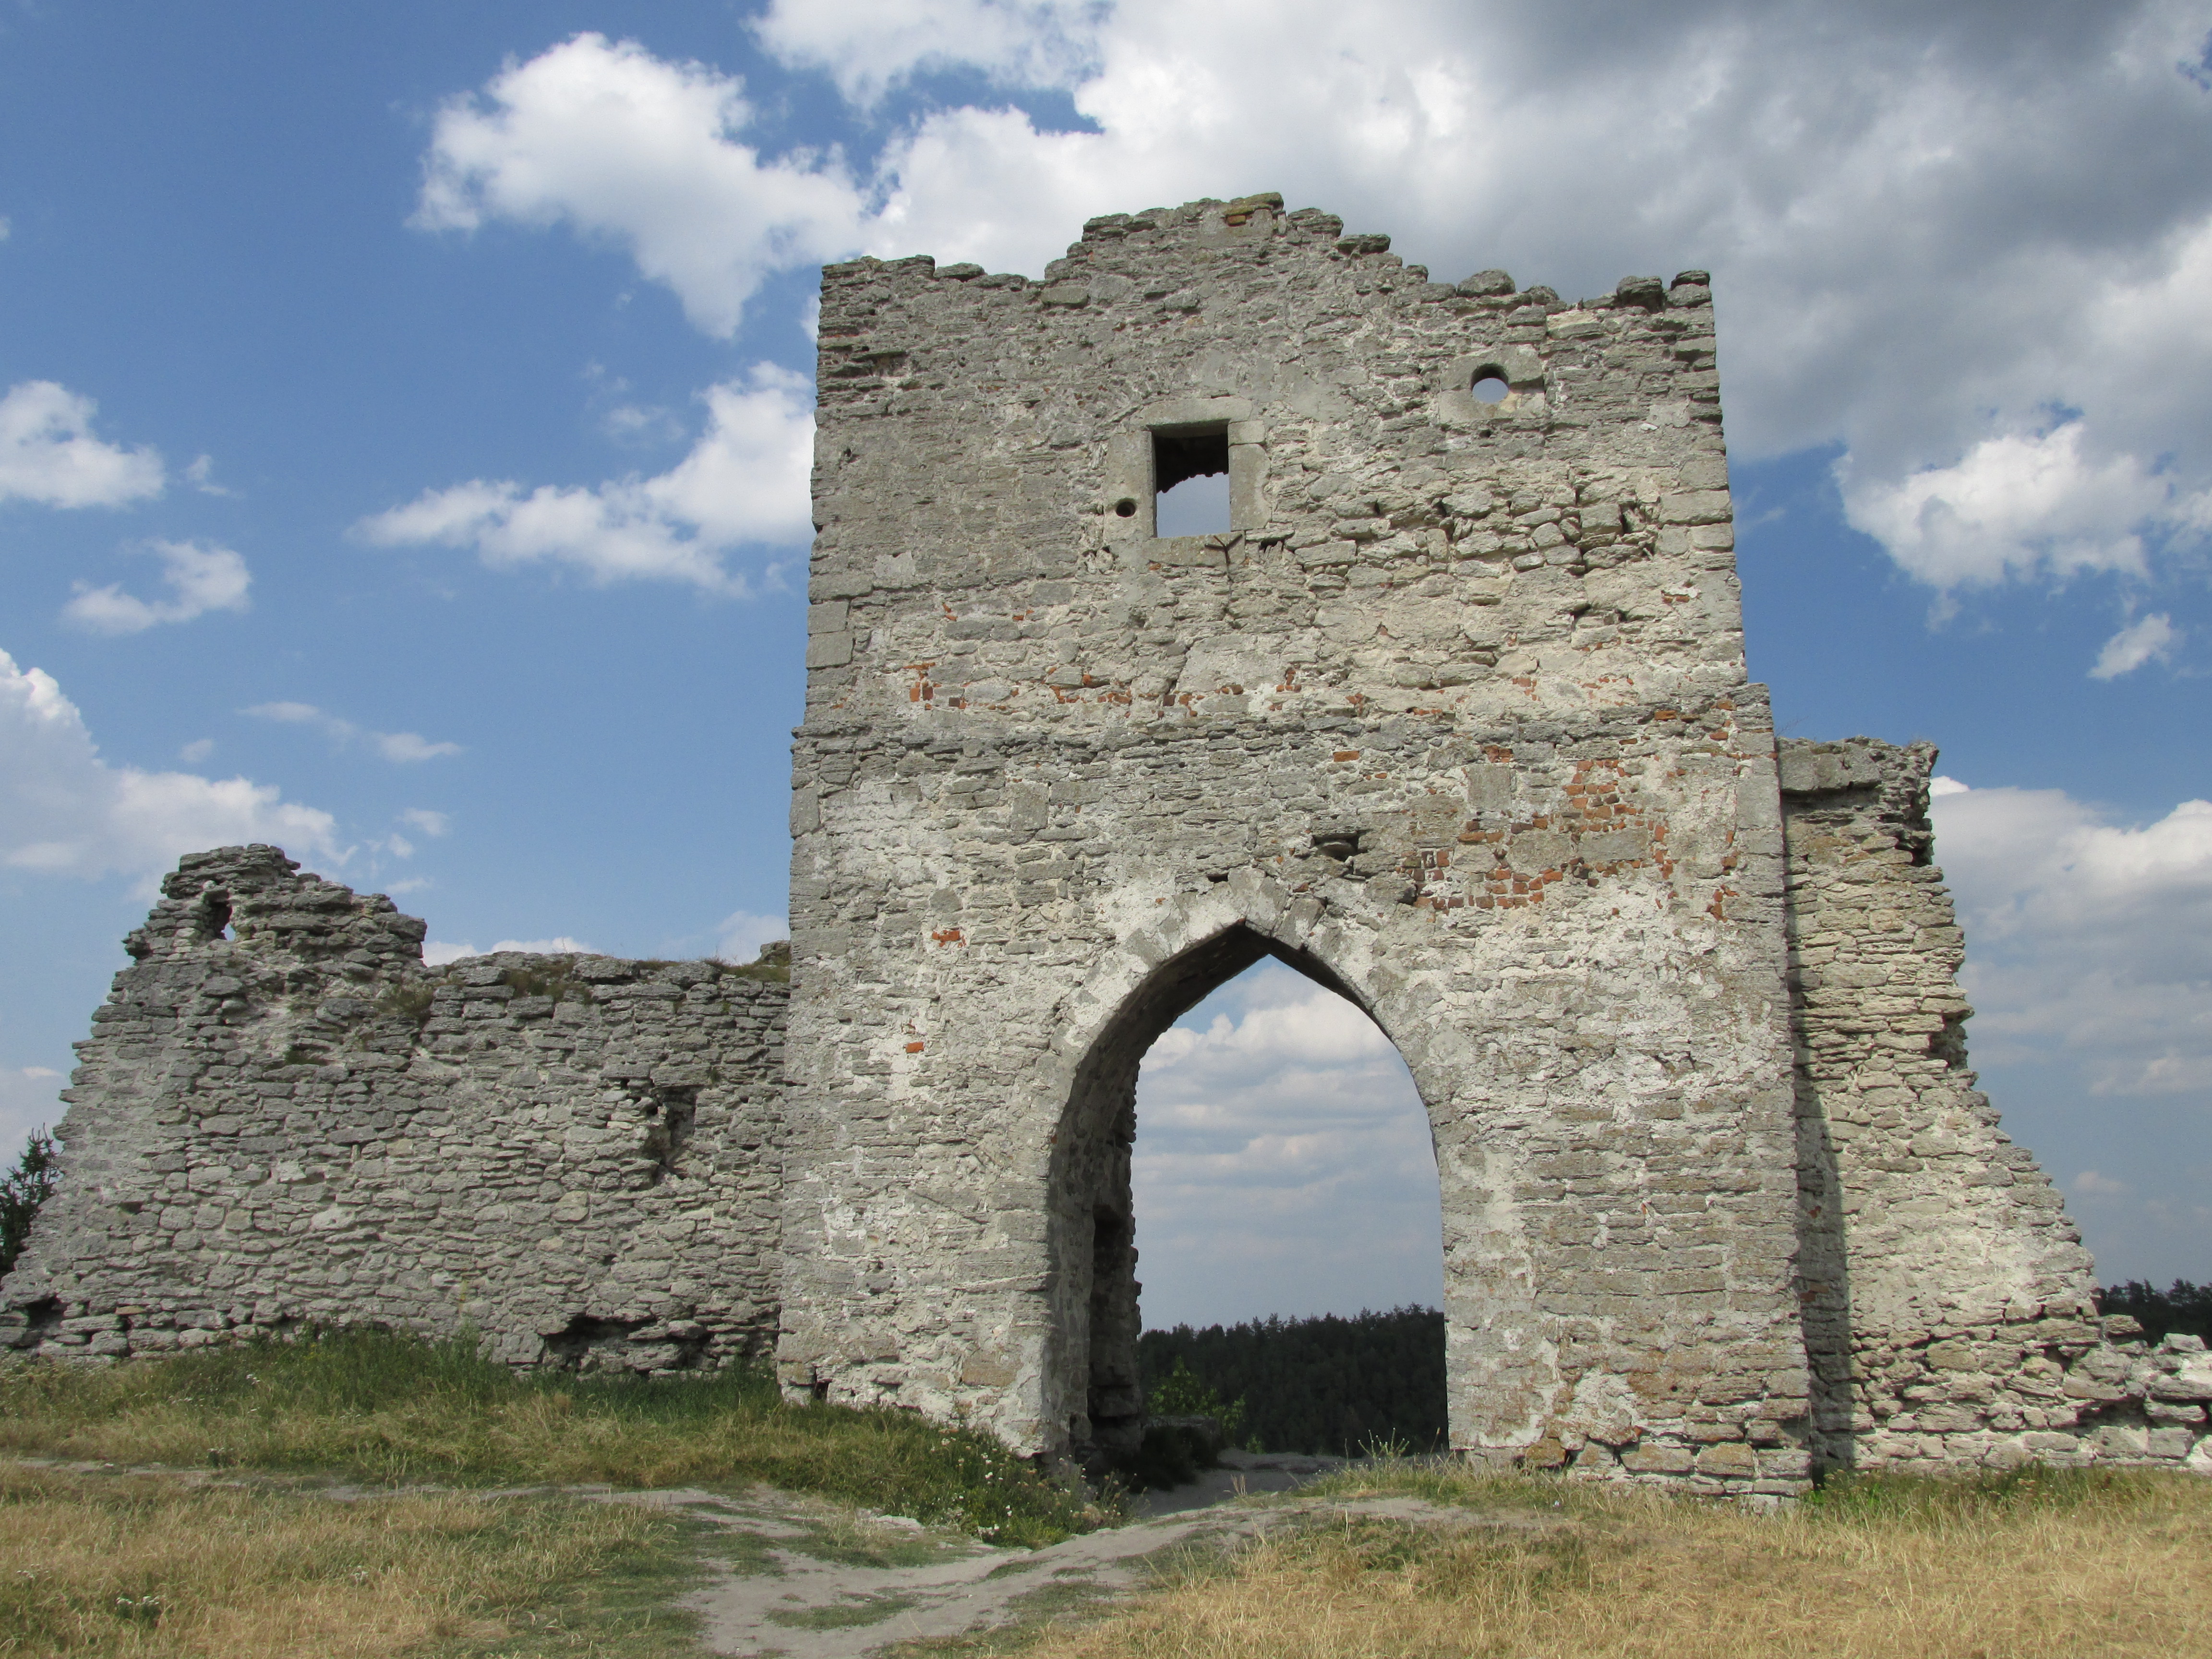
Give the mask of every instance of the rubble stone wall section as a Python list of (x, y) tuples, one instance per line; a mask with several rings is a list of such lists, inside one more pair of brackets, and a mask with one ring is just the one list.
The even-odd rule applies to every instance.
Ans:
[(1862, 738), (1842, 743), (1783, 742), (1778, 755), (1790, 875), (1791, 977), (1800, 1134), (1801, 1290), (1813, 1384), (1815, 1458), (1826, 1466), (1915, 1470), (2039, 1461), (2185, 1464), (2212, 1474), (2206, 1405), (2212, 1401), (2212, 1365), (2197, 1339), (2176, 1336), (2148, 1351), (2132, 1319), (2097, 1317), (2092, 1263), (2056, 1189), (2028, 1151), (2009, 1140), (1966, 1060), (1966, 1006), (1956, 980), (1965, 944), (1934, 853), (1928, 793), (1936, 750), (1926, 743), (1900, 748)]
[(665, 1371), (763, 1352), (776, 1312), (782, 1024), (788, 989), (775, 975), (708, 963), (635, 963), (599, 957), (497, 954), (426, 970), (419, 957), (423, 923), (299, 869), (276, 848), (252, 846), (188, 856), (173, 875), (84, 1042), (61, 1126), (63, 1179), (0, 1297), (0, 1344), (67, 1356), (156, 1352), (314, 1323), (380, 1322), (438, 1336), (471, 1329), (507, 1361)]
[[(1701, 272), (1633, 281), (1578, 305), (1496, 271), (1439, 283), (1328, 215), (1259, 197), (1097, 219), (1042, 283), (919, 258), (830, 265), (823, 276), (807, 717), (794, 749), (793, 1091), (781, 1367), (792, 1393), (961, 1413), (1045, 1455), (1127, 1432), (1137, 1254), (1126, 1237), (1127, 1086), (1145, 1046), (1184, 1006), (1264, 953), (1350, 995), (1398, 1044), (1429, 1107), (1441, 1170), (1453, 1440), (1472, 1452), (1738, 1490), (1791, 1491), (1805, 1477), (1808, 1394), (1790, 1267), (1796, 1231), (1779, 813), (1765, 692), (1746, 682), (1709, 289)], [(1211, 536), (1155, 535), (1156, 441), (1205, 432), (1227, 458), (1230, 525)]]

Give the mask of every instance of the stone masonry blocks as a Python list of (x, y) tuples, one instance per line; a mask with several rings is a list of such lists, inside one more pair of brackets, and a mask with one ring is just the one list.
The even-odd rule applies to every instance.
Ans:
[(424, 924), (298, 869), (275, 848), (252, 846), (187, 857), (173, 875), (80, 1053), (62, 1125), (64, 1179), (6, 1285), (0, 1341), (69, 1355), (158, 1352), (314, 1323), (378, 1322), (443, 1336), (470, 1328), (507, 1360), (659, 1371), (763, 1352), (775, 1323), (784, 983), (720, 965), (505, 953), (425, 970), (418, 953)]
[[(88, 1360), (349, 1320), (477, 1334), (510, 1362), (663, 1370), (768, 1356), (793, 1398), (889, 1405), (981, 1424), (1041, 1460), (1109, 1458), (1141, 1437), (1139, 1218), (1129, 1202), (1138, 1065), (1159, 1031), (1225, 979), (1271, 956), (1355, 1002), (1399, 1047), (1428, 1109), (1440, 1174), (1452, 1443), (1494, 1462), (1763, 1498), (1798, 1492), (1817, 1468), (2003, 1467), (2027, 1459), (2212, 1468), (2212, 1356), (2094, 1314), (2090, 1261), (2047, 1178), (2002, 1132), (1966, 1060), (1959, 929), (1932, 854), (1927, 744), (1780, 743), (1745, 667), (1709, 283), (1695, 270), (1574, 303), (1492, 270), (1443, 284), (1328, 215), (1264, 196), (1097, 218), (1042, 283), (921, 258), (832, 264), (823, 271), (805, 722), (793, 736), (790, 982), (779, 967), (505, 955), (425, 969), (420, 923), (256, 847), (190, 856), (170, 878), (82, 1053), (62, 1130), (64, 1182), (0, 1297), (0, 1343)], [(1229, 526), (1211, 536), (1158, 538), (1152, 492), (1198, 455), (1230, 473)]]
[[(1271, 953), (1352, 998), (1398, 1043), (1430, 1108), (1442, 1183), (1454, 1443), (1486, 1456), (1686, 1478), (1724, 1491), (1792, 1490), (1808, 1468), (1810, 1395), (1791, 1278), (1796, 1233), (1780, 817), (1765, 696), (1744, 674), (1708, 294), (1701, 272), (1571, 306), (1547, 289), (1437, 284), (1328, 216), (1259, 198), (1097, 219), (1040, 285), (913, 259), (824, 270), (811, 592), (820, 623), (794, 758), (793, 953), (781, 1370), (792, 1392), (969, 1414), (1040, 1455), (1112, 1452), (1142, 1431), (1133, 1366), (1136, 1248), (1127, 1175), (1137, 1060), (1161, 1028), (1225, 977)], [(1231, 527), (1212, 537), (1157, 538), (1146, 493), (1156, 444), (1217, 428), (1231, 476)], [(1510, 389), (1487, 404), (1470, 387), (1493, 368)]]

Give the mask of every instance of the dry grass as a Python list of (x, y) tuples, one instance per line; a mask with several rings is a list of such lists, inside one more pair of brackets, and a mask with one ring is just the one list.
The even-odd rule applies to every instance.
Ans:
[(363, 1659), (405, 1653), (653, 1656), (695, 1651), (690, 1620), (662, 1610), (690, 1572), (673, 1521), (630, 1506), (446, 1493), (378, 1496), (349, 1502), (299, 1491), (184, 1486), (173, 1480), (0, 1468), (0, 1655), (241, 1659)]
[(1504, 1524), (1443, 1528), (1355, 1520), (1267, 1540), (1231, 1563), (1194, 1564), (1141, 1603), (1085, 1628), (1045, 1630), (1017, 1646), (1055, 1659), (2077, 1659), (2212, 1654), (2212, 1484), (2182, 1477), (2042, 1476), (1989, 1480), (1857, 1483), (1784, 1516), (1764, 1516), (1643, 1494), (1434, 1472), (1340, 1485), (1338, 1495), (1408, 1491), (1468, 1506)]

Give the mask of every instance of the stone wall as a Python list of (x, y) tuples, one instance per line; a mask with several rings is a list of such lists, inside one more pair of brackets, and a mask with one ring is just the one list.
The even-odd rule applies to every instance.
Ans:
[[(1042, 283), (919, 259), (831, 265), (823, 273), (807, 717), (794, 749), (793, 1109), (781, 1366), (792, 1393), (963, 1413), (1042, 1455), (1113, 1445), (1135, 1431), (1127, 1151), (1136, 1063), (1158, 1030), (1212, 987), (1266, 953), (1347, 994), (1390, 1035), (1427, 1102), (1441, 1169), (1453, 1440), (1470, 1452), (1744, 1490), (1790, 1491), (1806, 1474), (1807, 1383), (1790, 1273), (1796, 1233), (1779, 814), (1765, 693), (1746, 683), (1709, 292), (1702, 273), (1633, 281), (1578, 305), (1494, 271), (1443, 284), (1326, 215), (1259, 198), (1097, 219)], [(1210, 434), (1230, 473), (1230, 526), (1202, 538), (1153, 535), (1157, 445)]]
[(62, 1124), (63, 1179), (0, 1297), (0, 1344), (68, 1355), (158, 1352), (316, 1322), (379, 1322), (438, 1335), (472, 1328), (507, 1360), (664, 1370), (763, 1351), (775, 1328), (781, 1029), (787, 992), (777, 969), (502, 953), (426, 971), (419, 957), (423, 923), (299, 869), (274, 848), (254, 846), (188, 856), (173, 875), (81, 1051)]
[(1933, 746), (1896, 747), (1861, 738), (1842, 743), (1784, 742), (1778, 749), (1788, 852), (1802, 1238), (1799, 1265), (1814, 1389), (1814, 1455), (1826, 1466), (1917, 1469), (2047, 1460), (2212, 1464), (2204, 1401), (2212, 1401), (2212, 1367), (2196, 1339), (2175, 1338), (2156, 1353), (2145, 1352), (2132, 1319), (2099, 1320), (2092, 1303), (2093, 1264), (2055, 1189), (2027, 1150), (2009, 1141), (1967, 1063), (1963, 1025), (1971, 1012), (1955, 981), (1964, 944), (1934, 853), (1928, 806)]
[[(1218, 984), (1270, 956), (1357, 1003), (1397, 1044), (1428, 1109), (1440, 1172), (1452, 1443), (1490, 1461), (1755, 1496), (1799, 1491), (1815, 1466), (1932, 1469), (2041, 1460), (2212, 1467), (2212, 1357), (2093, 1314), (2089, 1262), (2050, 1182), (2002, 1133), (1966, 1061), (1956, 920), (1931, 855), (1927, 745), (1774, 743), (1764, 690), (1746, 681), (1708, 287), (1697, 271), (1572, 304), (1493, 270), (1443, 285), (1326, 215), (1258, 198), (1098, 219), (1042, 284), (918, 258), (824, 270), (806, 721), (794, 741), (792, 984), (777, 967), (501, 954), (426, 969), (421, 923), (257, 847), (187, 857), (130, 951), (66, 1097), (62, 1183), (0, 1295), (0, 1343), (95, 1358), (348, 1321), (478, 1334), (510, 1363), (668, 1370), (774, 1352), (789, 1394), (965, 1417), (1042, 1458), (1126, 1449), (1140, 1433), (1139, 1245), (1128, 1177), (1139, 1065), (1158, 1032)], [(1197, 453), (1228, 471), (1230, 524), (1211, 536), (1157, 537), (1154, 488)]]

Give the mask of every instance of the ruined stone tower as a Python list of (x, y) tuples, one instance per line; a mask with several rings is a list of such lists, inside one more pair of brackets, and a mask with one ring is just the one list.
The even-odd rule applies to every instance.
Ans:
[[(2048, 1180), (2002, 1133), (1966, 1060), (1960, 934), (1931, 848), (1929, 745), (1774, 741), (1763, 688), (1747, 683), (1707, 283), (1694, 270), (1574, 304), (1493, 271), (1443, 285), (1328, 216), (1262, 197), (1096, 220), (1043, 283), (921, 259), (832, 265), (823, 274), (806, 717), (794, 741), (791, 968), (506, 955), (425, 969), (422, 924), (256, 847), (186, 857), (79, 1048), (58, 1191), (0, 1292), (0, 1347), (95, 1358), (366, 1319), (480, 1339), (510, 1362), (664, 1372), (760, 1357), (771, 1346), (787, 1394), (965, 1417), (1043, 1459), (1115, 1453), (1139, 1436), (1138, 1234), (1128, 1183), (1138, 1063), (1164, 1027), (1222, 981), (1271, 955), (1365, 1009), (1405, 1057), (1429, 1113), (1442, 1185), (1451, 1443), (1487, 1460), (1733, 1493), (1788, 1494), (1820, 1467), (1929, 1468), (2110, 1461), (2212, 1470), (2212, 1355), (2093, 1312), (2090, 1261)], [(1155, 497), (1179, 478), (1224, 473), (1229, 509), (1213, 534), (1158, 537)]]
[[(1139, 1426), (1128, 1158), (1138, 1062), (1162, 1029), (1218, 984), (1270, 954), (1355, 1001), (1397, 1044), (1428, 1107), (1442, 1177), (1452, 1437), (1468, 1449), (1519, 1453), (1567, 1417), (1638, 1415), (1655, 1444), (1692, 1445), (1691, 1424), (1715, 1413), (1739, 1430), (1741, 1478), (1802, 1476), (1809, 1390), (1792, 1278), (1796, 1202), (1779, 804), (1765, 691), (1747, 683), (1706, 278), (1639, 279), (1577, 306), (1497, 273), (1440, 284), (1330, 216), (1262, 198), (1097, 219), (1041, 285), (922, 258), (830, 267), (823, 276), (807, 719), (797, 742), (782, 1373), (790, 1389), (969, 1412), (1039, 1452), (1120, 1443)], [(1226, 471), (1231, 517), (1219, 534), (1156, 537), (1155, 492), (1178, 475)]]

